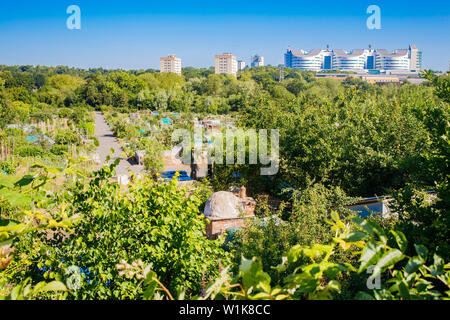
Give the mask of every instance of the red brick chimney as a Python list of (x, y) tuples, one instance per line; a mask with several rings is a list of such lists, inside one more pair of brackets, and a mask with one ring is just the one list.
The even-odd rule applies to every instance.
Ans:
[(245, 186), (242, 186), (240, 189), (239, 197), (242, 199), (244, 199), (248, 196), (246, 194), (246, 190)]

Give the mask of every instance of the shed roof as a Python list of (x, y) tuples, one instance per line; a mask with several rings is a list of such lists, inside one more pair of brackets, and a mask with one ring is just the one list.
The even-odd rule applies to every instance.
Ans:
[(220, 191), (213, 194), (208, 200), (205, 206), (204, 215), (209, 218), (222, 219), (227, 219), (238, 218), (240, 214), (244, 210), (243, 205), (241, 199), (237, 197), (231, 192), (224, 191)]

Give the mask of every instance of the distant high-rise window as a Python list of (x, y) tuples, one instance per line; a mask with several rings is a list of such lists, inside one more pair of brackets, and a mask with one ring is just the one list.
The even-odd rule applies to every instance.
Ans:
[(331, 69), (331, 67), (332, 57), (330, 56), (325, 56), (324, 59), (324, 68), (322, 68), (327, 70)]
[(367, 65), (366, 69), (373, 70), (371, 69), (375, 69), (375, 61), (374, 56), (368, 56), (367, 59)]

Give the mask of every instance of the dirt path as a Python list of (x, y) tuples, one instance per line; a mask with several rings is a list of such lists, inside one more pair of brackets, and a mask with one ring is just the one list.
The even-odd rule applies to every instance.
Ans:
[(100, 160), (102, 164), (105, 162), (106, 158), (111, 152), (111, 148), (115, 149), (114, 150), (114, 154), (110, 162), (111, 164), (115, 159), (119, 158), (120, 162), (116, 169), (116, 175), (128, 175), (130, 170), (136, 173), (140, 173), (144, 170), (144, 166), (134, 165), (128, 162), (127, 159), (123, 158), (122, 157), (123, 150), (122, 149), (114, 136), (113, 132), (107, 124), (101, 112), (95, 112), (95, 135), (99, 142), (99, 146), (97, 150)]

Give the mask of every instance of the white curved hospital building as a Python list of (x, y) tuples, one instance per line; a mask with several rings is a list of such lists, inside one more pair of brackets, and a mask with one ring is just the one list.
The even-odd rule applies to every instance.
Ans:
[(290, 68), (314, 71), (330, 70), (349, 71), (379, 70), (409, 72), (417, 72), (421, 70), (422, 58), (422, 52), (417, 49), (414, 45), (410, 45), (408, 49), (400, 49), (392, 52), (382, 49), (375, 50), (369, 49), (359, 49), (348, 51), (339, 49), (329, 50), (314, 49), (308, 52), (303, 50), (294, 50), (288, 49), (285, 55), (285, 66)]

